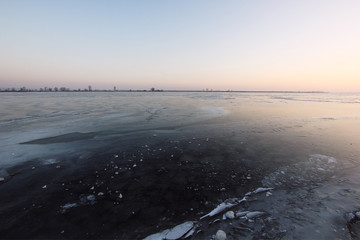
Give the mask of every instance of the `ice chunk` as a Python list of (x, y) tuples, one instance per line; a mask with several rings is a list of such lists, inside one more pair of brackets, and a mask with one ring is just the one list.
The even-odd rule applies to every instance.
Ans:
[(230, 219), (234, 219), (235, 217), (235, 215), (233, 211), (229, 211), (225, 213), (226, 218)]
[(195, 228), (193, 228), (182, 238), (186, 238), (184, 239), (191, 237), (195, 232)]
[(201, 217), (200, 220), (205, 218), (207, 217), (211, 217), (221, 213), (228, 209), (233, 207), (244, 201), (246, 201), (246, 197), (244, 197), (244, 198), (240, 200), (238, 199), (229, 199), (226, 201), (220, 204), (214, 209), (209, 213)]
[(61, 207), (61, 212), (63, 213), (67, 211), (68, 209), (73, 208), (78, 206), (78, 204), (76, 203), (68, 203), (62, 206)]
[(256, 194), (263, 192), (271, 190), (273, 190), (273, 188), (266, 188), (260, 187), (258, 188), (251, 193)]
[(95, 195), (81, 195), (80, 198), (80, 204), (83, 205), (91, 204), (92, 206), (95, 202), (95, 198), (96, 199)]
[(159, 233), (157, 233), (147, 236), (149, 237), (147, 237), (142, 240), (164, 240), (166, 235), (169, 231), (170, 230), (165, 230)]
[(245, 218), (248, 219), (249, 219), (261, 216), (265, 214), (264, 212), (256, 211), (252, 212), (250, 212), (246, 214)]
[(174, 227), (175, 228), (165, 230), (159, 233), (152, 234), (142, 240), (165, 240), (163, 239), (170, 240), (175, 240), (179, 239), (183, 237), (187, 238), (191, 236), (194, 233), (195, 229), (193, 229), (194, 225), (194, 222), (190, 221), (188, 221), (181, 224)]
[(6, 181), (5, 180), (5, 178), (1, 177), (0, 178), (0, 182)]
[(272, 195), (272, 193), (270, 192), (266, 192), (266, 197), (268, 197)]
[(94, 201), (95, 200), (95, 196), (93, 195), (88, 195), (87, 198), (88, 201)]
[(215, 240), (226, 240), (227, 236), (226, 238), (226, 233), (222, 230), (218, 230), (215, 236)]
[(190, 221), (188, 221), (174, 227), (175, 228), (170, 229), (168, 233), (166, 234), (165, 239), (171, 240), (175, 240), (180, 238), (182, 237), (192, 229), (194, 225), (194, 223)]
[(236, 213), (236, 217), (242, 217), (249, 213), (249, 211), (241, 211)]

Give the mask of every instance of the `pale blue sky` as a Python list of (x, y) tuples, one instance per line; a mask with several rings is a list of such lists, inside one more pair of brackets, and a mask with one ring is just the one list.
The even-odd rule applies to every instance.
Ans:
[(238, 90), (360, 90), (360, 1), (309, 1), (213, 1), (209, 0), (197, 1), (83, 1), (79, 0), (65, 1), (0, 0), (0, 87), (43, 87), (66, 86), (72, 88), (83, 88), (90, 84), (95, 88), (144, 89), (152, 87), (167, 89), (200, 89), (209, 88), (225, 90), (229, 89)]

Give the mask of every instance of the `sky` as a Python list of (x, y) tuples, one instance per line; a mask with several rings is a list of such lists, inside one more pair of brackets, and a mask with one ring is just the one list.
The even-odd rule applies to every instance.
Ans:
[(149, 89), (153, 87), (157, 89), (198, 90), (206, 89), (223, 90), (274, 90), (305, 91), (360, 91), (360, 0), (303, 0), (299, 1), (277, 0), (238, 0), (234, 1), (206, 0), (130, 0), (126, 1), (60, 0), (0, 0), (0, 88), (24, 86), (28, 88), (53, 87), (86, 88), (89, 84), (94, 89), (112, 89), (114, 85), (119, 89)]

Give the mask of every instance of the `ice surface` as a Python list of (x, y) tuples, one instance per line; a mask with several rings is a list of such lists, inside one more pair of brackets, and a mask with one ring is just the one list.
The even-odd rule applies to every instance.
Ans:
[[(210, 239), (220, 227), (232, 238), (257, 239), (320, 239), (316, 236), (331, 239), (347, 239), (345, 213), (358, 211), (359, 182), (356, 178), (359, 171), (345, 174), (343, 164), (352, 163), (351, 167), (359, 165), (359, 129), (359, 95), (268, 93), (162, 93), (150, 95), (146, 93), (118, 93), (58, 93), (1, 95), (0, 118), (0, 168), (7, 169), (13, 178), (1, 183), (2, 201), (0, 205), (0, 211), (13, 219), (13, 227), (5, 221), (0, 224), (11, 239), (20, 227), (27, 233), (46, 238), (58, 238), (58, 234), (66, 227), (64, 238), (93, 238), (100, 235), (109, 238), (141, 239), (153, 231), (147, 224), (142, 224), (144, 218), (155, 225), (157, 229), (165, 229), (187, 220), (197, 220), (203, 216), (188, 233), (195, 239)], [(213, 220), (217, 216), (231, 210), (236, 212), (237, 219), (233, 221)], [(67, 209), (66, 219), (51, 214), (54, 204), (61, 210)], [(247, 200), (240, 204), (236, 201), (220, 203), (225, 199), (243, 197), (248, 191)], [(266, 212), (259, 218), (249, 221), (242, 217), (255, 212)], [(164, 239), (173, 228), (151, 236), (155, 239)], [(95, 224), (79, 224), (100, 215), (107, 217), (97, 219)], [(61, 168), (50, 172), (56, 162), (50, 159), (61, 160)], [(30, 221), (36, 217), (42, 223), (35, 226)], [(30, 194), (25, 197), (15, 195), (25, 191)], [(83, 214), (78, 215), (77, 206), (84, 208)], [(101, 224), (105, 224), (108, 231), (102, 231)], [(58, 227), (58, 231), (45, 231)], [(182, 143), (170, 146), (169, 142)], [(23, 219), (24, 210), (29, 216)], [(188, 156), (189, 161), (181, 161)]]
[(320, 182), (330, 177), (334, 174), (336, 170), (339, 170), (340, 166), (335, 158), (319, 154), (312, 154), (307, 161), (301, 162), (288, 166), (283, 167), (265, 177), (262, 182), (265, 186), (273, 187), (298, 186), (302, 186), (311, 184), (315, 182)]

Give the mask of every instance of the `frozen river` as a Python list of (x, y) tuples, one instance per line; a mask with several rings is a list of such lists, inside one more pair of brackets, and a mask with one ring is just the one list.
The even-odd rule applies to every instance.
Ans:
[(152, 239), (213, 239), (218, 230), (223, 230), (230, 239), (359, 239), (360, 198), (360, 94), (328, 93), (227, 93), (113, 92), (60, 93), (0, 93), (0, 235), (4, 238), (50, 238), (67, 239), (71, 238)]

